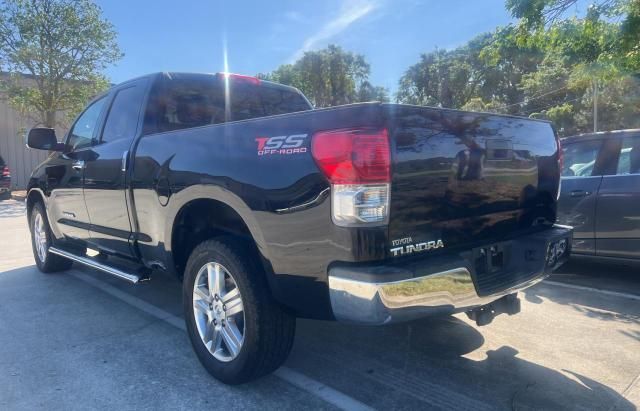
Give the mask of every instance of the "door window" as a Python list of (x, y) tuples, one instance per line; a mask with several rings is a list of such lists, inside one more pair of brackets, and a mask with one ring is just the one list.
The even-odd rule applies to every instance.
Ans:
[(96, 127), (105, 102), (107, 98), (103, 97), (98, 100), (94, 101), (80, 116), (76, 121), (71, 130), (67, 142), (68, 151), (71, 151), (86, 147), (91, 146), (94, 133)]
[(135, 85), (118, 91), (110, 108), (102, 135), (102, 142), (109, 142), (121, 139), (133, 139), (137, 130), (139, 114), (144, 98), (144, 88), (139, 85)]
[(569, 144), (563, 147), (564, 160), (562, 172), (562, 176), (566, 177), (571, 176), (583, 177), (593, 175), (594, 169), (598, 155), (599, 150), (601, 146), (601, 142), (596, 140), (591, 140), (589, 141), (581, 141)]
[(151, 92), (150, 99), (145, 116), (143, 133), (146, 134), (183, 129), (225, 122), (225, 109), (224, 92), (221, 83), (213, 76), (188, 76), (176, 74), (155, 83)]
[(616, 175), (640, 174), (640, 137), (626, 137), (623, 141), (621, 146), (619, 159)]

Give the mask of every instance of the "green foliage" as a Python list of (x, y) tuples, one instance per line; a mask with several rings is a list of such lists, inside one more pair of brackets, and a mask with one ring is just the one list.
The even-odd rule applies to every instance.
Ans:
[(359, 86), (357, 90), (356, 97), (356, 101), (361, 102), (375, 101), (388, 102), (390, 101), (388, 90), (384, 87), (380, 86), (373, 86), (369, 81), (365, 80)]
[(523, 76), (533, 71), (542, 60), (544, 54), (537, 45), (518, 46), (513, 27), (500, 28), (494, 33), (483, 34), (473, 39), (465, 45), (450, 51), (440, 49), (422, 55), (420, 61), (408, 69), (400, 80), (398, 93), (396, 97), (399, 102), (443, 107), (458, 108), (475, 106), (485, 110), (517, 114), (518, 110), (517, 104), (524, 99), (525, 95), (519, 86)]
[[(583, 43), (577, 47), (589, 46), (602, 41), (600, 29), (613, 21), (622, 21), (615, 25), (616, 35), (607, 39), (606, 49), (599, 52), (596, 56), (592, 54), (591, 59), (614, 63), (617, 68), (635, 72), (640, 71), (640, 0), (597, 0), (590, 5), (584, 19), (584, 35), (580, 37)], [(506, 6), (513, 16), (519, 19), (518, 30), (520, 40), (524, 41), (533, 34), (543, 32), (563, 22), (567, 13), (575, 6), (578, 0), (506, 0)], [(582, 52), (589, 52), (583, 48)], [(591, 50), (596, 51), (597, 47)]]
[[(12, 106), (32, 119), (36, 124), (51, 127), (66, 125), (69, 118), (75, 116), (92, 96), (109, 86), (101, 72), (104, 68), (120, 59), (122, 55), (117, 45), (115, 32), (111, 23), (102, 18), (100, 8), (89, 0), (5, 0), (0, 8), (0, 68), (10, 74), (2, 78), (2, 87)], [(57, 118), (57, 112), (65, 112), (68, 117), (64, 119)]]
[(316, 107), (326, 107), (374, 99), (388, 102), (388, 94), (385, 88), (372, 86), (368, 81), (370, 67), (362, 55), (358, 55), (345, 51), (336, 45), (330, 45), (323, 50), (306, 52), (303, 57), (294, 63), (281, 66), (271, 73), (257, 75), (261, 78), (272, 81), (293, 86), (302, 91)]
[[(638, 73), (640, 1), (609, 0), (591, 8), (583, 18), (563, 18), (572, 0), (507, 0), (507, 6), (515, 16), (521, 19), (517, 25), (499, 28), (493, 33), (484, 34), (453, 50), (437, 50), (422, 55), (420, 61), (408, 69), (401, 79), (396, 97), (399, 102), (512, 114), (552, 120), (562, 135), (591, 131), (593, 127), (593, 87), (598, 89), (598, 130), (640, 127), (640, 118), (637, 114), (640, 103), (640, 85), (633, 73)], [(611, 20), (615, 16), (621, 17), (622, 24)]]
[(439, 50), (422, 55), (420, 62), (410, 67), (400, 81), (400, 86), (397, 99), (406, 103), (412, 104), (447, 107), (460, 107), (471, 97), (477, 84), (477, 79), (472, 76), (472, 68), (467, 47), (451, 51)]

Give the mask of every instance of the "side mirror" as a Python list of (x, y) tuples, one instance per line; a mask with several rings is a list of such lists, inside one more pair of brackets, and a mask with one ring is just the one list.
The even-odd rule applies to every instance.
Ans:
[(58, 143), (54, 128), (34, 128), (29, 131), (27, 138), (27, 145), (29, 148), (42, 150), (57, 151), (61, 151), (65, 145)]

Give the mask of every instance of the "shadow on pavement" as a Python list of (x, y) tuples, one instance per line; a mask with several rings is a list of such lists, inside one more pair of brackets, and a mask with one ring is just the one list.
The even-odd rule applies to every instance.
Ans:
[[(640, 296), (640, 272), (636, 271), (638, 267), (596, 262), (572, 261), (563, 266), (548, 279), (565, 284), (591, 288), (596, 290), (581, 290), (573, 289), (543, 282), (539, 285), (525, 290), (520, 293), (529, 303), (540, 304), (546, 299), (559, 304), (570, 306), (576, 311), (588, 317), (602, 321), (616, 322), (640, 327), (640, 300), (621, 296), (598, 293), (597, 290), (609, 291)], [(639, 340), (640, 332), (630, 331), (623, 334)]]
[(24, 202), (20, 202), (13, 200), (7, 200), (5, 201), (0, 201), (0, 218), (19, 217), (25, 215), (26, 210)]
[[(475, 327), (455, 317), (441, 317), (382, 327), (363, 327), (324, 321), (298, 320), (298, 329), (294, 348), (287, 366), (378, 409), (468, 409), (479, 410), (502, 409), (604, 409), (631, 410), (636, 408), (617, 392), (592, 378), (567, 370), (556, 370), (519, 358), (517, 348), (497, 342), (496, 348), (483, 353), (482, 347), (489, 343)], [(179, 293), (166, 294), (166, 283), (148, 283), (144, 299), (164, 310), (180, 306)], [(32, 266), (0, 273), (0, 290), (4, 278), (21, 277), (35, 272)], [(60, 304), (55, 293), (46, 293), (50, 303)], [(125, 357), (129, 341), (125, 333), (121, 342)], [(241, 388), (250, 392), (258, 389), (259, 385), (249, 384)], [(65, 283), (67, 290), (73, 294), (76, 282)], [(96, 304), (96, 298), (87, 301), (75, 303)], [(77, 282), (79, 291), (87, 285)], [(469, 359), (470, 355), (476, 358), (481, 355), (481, 360)], [(0, 300), (0, 316), (4, 311)], [(52, 276), (66, 276), (63, 272)], [(77, 293), (80, 299), (85, 293)], [(123, 367), (122, 374), (129, 371)]]
[(576, 258), (561, 266), (550, 278), (551, 280), (600, 289), (635, 294), (640, 296), (640, 261), (636, 262), (623, 263), (617, 262), (609, 262), (580, 258)]
[(486, 358), (478, 362), (464, 356), (484, 346), (484, 337), (474, 327), (454, 317), (422, 320), (406, 324), (372, 328), (324, 322), (298, 321), (299, 330), (290, 366), (325, 381), (330, 381), (331, 385), (363, 400), (368, 398), (376, 408), (398, 408), (399, 404), (408, 409), (424, 407), (424, 402), (435, 408), (452, 409), (580, 409), (634, 409), (636, 408), (616, 391), (588, 377), (567, 370), (557, 371), (517, 357), (519, 351), (508, 345), (486, 352)]

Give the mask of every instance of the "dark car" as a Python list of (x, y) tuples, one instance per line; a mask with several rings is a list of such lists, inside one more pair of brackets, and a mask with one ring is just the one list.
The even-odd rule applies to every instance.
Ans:
[(11, 191), (11, 177), (10, 170), (8, 166), (0, 155), (0, 201), (10, 197)]
[(558, 215), (559, 222), (574, 227), (573, 254), (600, 257), (604, 259), (640, 259), (640, 129), (587, 134), (569, 137), (562, 140), (564, 159)]
[[(550, 123), (531, 119), (396, 104), (362, 103), (315, 110), (297, 89), (246, 76), (215, 74), (158, 73), (121, 84), (95, 99), (74, 123), (62, 144), (57, 141), (54, 129), (31, 129), (27, 139), (30, 147), (54, 152), (31, 174), (27, 206), (37, 267), (44, 272), (60, 271), (75, 261), (135, 283), (146, 278), (152, 269), (177, 275), (182, 280), (186, 327), (196, 354), (210, 373), (226, 383), (250, 381), (281, 366), (292, 346), (297, 316), (378, 325), (464, 311), (481, 326), (488, 323), (499, 313), (515, 314), (521, 309), (516, 293), (545, 278), (570, 252), (571, 229), (554, 225), (560, 180), (560, 146)], [(99, 259), (87, 256), (87, 248), (99, 252)]]

